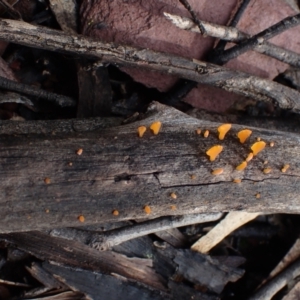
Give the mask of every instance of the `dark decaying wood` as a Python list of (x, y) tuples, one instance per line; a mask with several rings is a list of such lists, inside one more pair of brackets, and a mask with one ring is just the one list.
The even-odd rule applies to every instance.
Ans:
[[(252, 128), (253, 132), (249, 140), (242, 146), (235, 135), (245, 126), (233, 125), (223, 142), (218, 139), (217, 128), (220, 124), (194, 119), (174, 109), (153, 102), (145, 119), (127, 125), (88, 132), (78, 132), (50, 134), (0, 135), (0, 164), (0, 187), (2, 192), (0, 196), (0, 232), (24, 231), (81, 225), (77, 218), (82, 214), (85, 218), (85, 224), (101, 223), (112, 221), (152, 218), (168, 215), (181, 215), (195, 213), (207, 213), (240, 210), (252, 212), (271, 212), (300, 213), (300, 191), (299, 136), (295, 134)], [(234, 170), (248, 155), (250, 146), (255, 142), (258, 136), (267, 143), (266, 148), (253, 159), (244, 171)], [(220, 156), (212, 163), (205, 153), (212, 145), (223, 144), (224, 149)], [(156, 136), (150, 133), (149, 127), (152, 122), (158, 120), (162, 121), (162, 131)], [(144, 124), (148, 129), (142, 139), (137, 136), (137, 128)], [(198, 128), (211, 130), (207, 139), (194, 132)], [(216, 176), (211, 175), (212, 169), (223, 168), (223, 174)], [(284, 164), (291, 165), (285, 174), (280, 172)], [(267, 175), (262, 172), (267, 165), (273, 170)], [(148, 216), (144, 210), (145, 205), (150, 206), (151, 212)], [(231, 181), (236, 178), (242, 178), (242, 183), (236, 184)], [(28, 122), (17, 123), (20, 127), (36, 123)], [(43, 132), (43, 122), (39, 121), (39, 132)], [(65, 121), (68, 128), (72, 127), (73, 121)], [(83, 149), (82, 155), (75, 154), (79, 148)], [(119, 216), (112, 215), (113, 210), (118, 210)], [(170, 193), (176, 193), (177, 199), (171, 198)], [(45, 177), (50, 179), (49, 185), (44, 182)], [(274, 148), (269, 146), (269, 142), (275, 142)]]
[(151, 260), (144, 258), (129, 258), (121, 254), (111, 251), (106, 251), (100, 252), (85, 245), (80, 243), (55, 237), (51, 237), (44, 233), (40, 232), (32, 232), (28, 233), (18, 233), (1, 235), (1, 240), (5, 240), (15, 245), (19, 248), (29, 253), (42, 260), (49, 261), (53, 261), (59, 264), (66, 265), (72, 267), (95, 271), (100, 271), (107, 274), (115, 273), (127, 278), (143, 283), (160, 290), (166, 290), (165, 286), (166, 284), (165, 279), (154, 271)]
[(93, 39), (78, 35), (69, 35), (57, 30), (31, 25), (27, 23), (13, 20), (0, 19), (0, 39), (11, 42), (31, 47), (77, 55), (99, 59), (104, 63), (112, 63), (119, 66), (136, 67), (140, 69), (162, 72), (195, 81), (199, 83), (211, 85), (261, 101), (272, 102), (276, 102), (278, 106), (284, 109), (290, 109), (296, 112), (300, 110), (300, 95), (297, 91), (274, 82), (232, 70), (209, 63), (187, 59), (180, 57), (153, 51), (146, 49), (139, 49), (127, 46), (118, 46), (93, 40)]
[[(234, 267), (223, 264), (220, 260), (189, 250), (176, 249), (171, 246), (157, 247), (148, 236), (128, 241), (120, 245), (114, 247), (114, 251), (105, 251), (101, 252), (81, 244), (80, 242), (51, 237), (44, 233), (40, 232), (32, 232), (30, 233), (21, 233), (5, 234), (1, 235), (0, 239), (10, 243), (42, 260), (51, 261), (57, 265), (71, 267), (88, 271), (97, 272), (104, 282), (110, 282), (110, 289), (115, 289), (120, 285), (125, 289), (137, 291), (138, 288), (142, 294), (148, 295), (150, 291), (155, 294), (161, 294), (172, 295), (174, 299), (188, 299), (192, 295), (198, 295), (202, 294), (187, 287), (186, 281), (208, 288), (211, 292), (220, 293), (228, 282), (237, 280), (243, 275), (243, 271)], [(81, 277), (83, 273), (89, 278), (91, 272), (82, 272), (76, 273), (73, 269), (73, 284), (68, 283), (68, 275), (61, 275), (46, 268), (51, 273), (59, 275), (58, 279), (67, 285), (74, 287), (74, 283), (79, 282), (88, 286)], [(187, 296), (182, 298), (174, 297), (178, 291), (178, 285), (171, 284), (173, 280), (180, 282), (179, 286), (188, 291)], [(85, 293), (89, 290), (79, 289), (81, 291)], [(212, 298), (208, 297), (202, 299), (215, 299), (214, 295)], [(123, 282), (125, 276), (128, 278)], [(109, 275), (115, 276), (115, 279)]]
[(78, 73), (77, 71), (78, 80), (79, 96), (77, 108), (77, 117), (82, 118), (106, 116), (106, 117), (110, 115), (111, 111), (112, 101), (112, 94), (108, 74), (107, 68), (103, 67), (94, 68), (91, 65), (91, 68), (87, 68), (87, 64), (80, 63), (82, 64), (78, 64)]
[(54, 276), (58, 278), (67, 285), (74, 291), (80, 291), (86, 295), (90, 299), (103, 299), (104, 295), (106, 300), (113, 300), (117, 299), (128, 300), (136, 299), (147, 300), (154, 300), (173, 299), (170, 295), (164, 292), (146, 287), (119, 276), (114, 276), (83, 270), (74, 269), (48, 264), (44, 264), (44, 268), (53, 274)]

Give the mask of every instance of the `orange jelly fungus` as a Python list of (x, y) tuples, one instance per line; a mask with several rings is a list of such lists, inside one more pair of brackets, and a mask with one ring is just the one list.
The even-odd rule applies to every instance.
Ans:
[(151, 209), (150, 206), (146, 205), (145, 207), (144, 205), (144, 210), (146, 214), (150, 214), (151, 213)]
[(138, 135), (140, 138), (143, 137), (143, 136), (146, 131), (146, 127), (144, 126), (139, 126), (137, 130), (138, 134)]
[(173, 191), (170, 195), (171, 198), (176, 199), (177, 199), (177, 196)]
[(203, 135), (206, 139), (209, 135), (209, 130), (206, 130)]
[(197, 179), (196, 178), (196, 175), (194, 174), (193, 174), (189, 177), (193, 180)]
[(256, 139), (258, 142), (262, 140), (261, 139), (260, 137), (256, 137), (258, 138)]
[(170, 206), (171, 210), (176, 210), (177, 209), (176, 205), (172, 205)]
[(245, 141), (249, 138), (252, 133), (252, 131), (248, 129), (244, 129), (244, 130), (239, 131), (237, 135), (240, 141), (240, 143), (243, 143), (241, 144), (245, 143)]
[(206, 151), (206, 154), (210, 157), (210, 161), (214, 161), (218, 155), (222, 152), (223, 148), (224, 147), (220, 145), (216, 145), (210, 148), (210, 149)]
[(225, 137), (225, 136), (229, 130), (230, 130), (232, 125), (230, 124), (224, 124), (218, 127), (219, 136), (219, 140), (223, 140)]
[(253, 153), (254, 157), (255, 156), (265, 148), (266, 144), (264, 141), (258, 141), (260, 142), (255, 142), (251, 147), (251, 149)]
[(270, 147), (274, 147), (275, 143), (274, 142), (270, 142)]
[(81, 148), (77, 150), (76, 153), (78, 155), (82, 155), (83, 151), (83, 149)]
[(212, 171), (212, 175), (219, 175), (223, 173), (223, 169), (221, 168), (217, 168), (219, 169), (216, 169)]
[(201, 133), (201, 129), (198, 128), (196, 131), (196, 134), (200, 135)]
[(157, 135), (159, 132), (161, 128), (161, 124), (162, 125), (160, 121), (157, 121), (155, 122), (150, 125), (150, 129), (154, 135)]
[(79, 221), (83, 223), (85, 221), (85, 217), (82, 215), (81, 214), (78, 218)]
[(247, 162), (251, 161), (254, 156), (252, 152), (250, 153), (249, 153), (245, 161)]
[(289, 164), (285, 164), (281, 170), (281, 172), (285, 173), (290, 166)]
[(46, 209), (45, 212), (48, 213), (51, 211), (48, 209)]
[(237, 183), (241, 183), (242, 180), (238, 178), (232, 180), (234, 181), (232, 182)]
[(117, 210), (113, 210), (112, 213), (114, 216), (118, 216), (119, 215), (119, 211)]
[(46, 184), (50, 184), (51, 182), (50, 178), (48, 177), (47, 176), (44, 180), (45, 185)]
[(237, 171), (241, 171), (245, 169), (247, 166), (247, 162), (245, 161), (244, 160), (241, 164), (236, 167), (236, 168)]
[(256, 196), (257, 200), (258, 199), (261, 197), (260, 193), (257, 193)]
[(264, 174), (268, 174), (273, 170), (269, 167), (268, 167), (264, 169), (263, 172)]

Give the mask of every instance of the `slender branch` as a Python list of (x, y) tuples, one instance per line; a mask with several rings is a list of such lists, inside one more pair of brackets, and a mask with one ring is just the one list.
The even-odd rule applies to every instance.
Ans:
[(75, 106), (76, 102), (72, 98), (43, 90), (39, 89), (36, 88), (26, 84), (16, 82), (0, 76), (0, 88), (3, 89), (16, 92), (30, 96), (32, 96), (47, 100), (55, 103), (63, 107), (68, 106)]
[(179, 0), (184, 7), (188, 10), (192, 17), (194, 21), (197, 25), (199, 29), (201, 34), (205, 36), (206, 36), (206, 32), (205, 28), (202, 23), (198, 18), (196, 14), (191, 7), (187, 0)]
[[(253, 50), (258, 52), (269, 56), (295, 67), (300, 67), (300, 54), (285, 49), (270, 43), (265, 40), (263, 43), (254, 47)], [(250, 37), (251, 36), (232, 27), (228, 27), (207, 22), (203, 22), (203, 26), (205, 27), (207, 35), (227, 41), (234, 42), (238, 43)], [(181, 29), (199, 33), (199, 30), (195, 23), (191, 19), (178, 16), (167, 13), (164, 13), (167, 19), (168, 19), (176, 26)]]
[(300, 275), (300, 260), (298, 260), (292, 264), (262, 287), (253, 295), (248, 299), (250, 300), (255, 300), (272, 299), (273, 296), (292, 280)]
[[(232, 18), (227, 26), (234, 28), (235, 28), (237, 24), (241, 18), (243, 14), (251, 0), (239, 0), (237, 6), (237, 8)], [(211, 57), (218, 55), (223, 52), (227, 43), (226, 41), (222, 40), (220, 40), (214, 49), (213, 49)]]
[(92, 39), (78, 35), (69, 35), (59, 31), (14, 20), (6, 20), (0, 19), (0, 39), (32, 47), (72, 54), (83, 55), (88, 57), (101, 58), (103, 63), (113, 63), (124, 66), (133, 67), (138, 67), (145, 70), (152, 70), (174, 75), (183, 78), (217, 87), (261, 101), (272, 102), (277, 102), (278, 106), (284, 109), (289, 109), (295, 112), (300, 111), (300, 93), (295, 90), (279, 84), (247, 74), (193, 59), (193, 60), (145, 49), (139, 49), (127, 46), (117, 46), (112, 44), (99, 42)]
[(275, 36), (283, 32), (300, 24), (300, 13), (294, 16), (288, 17), (266, 29), (250, 38), (231, 48), (225, 51), (213, 60), (212, 62), (219, 64), (224, 64), (230, 60), (248, 51), (261, 44), (266, 40), (270, 39)]
[(11, 4), (9, 3), (5, 0), (0, 0), (0, 6), (4, 7), (4, 8), (12, 18), (20, 20), (22, 20), (22, 17), (20, 13), (15, 9), (14, 9), (13, 5), (16, 3)]
[(112, 230), (100, 233), (93, 233), (72, 228), (55, 229), (50, 232), (51, 236), (54, 236), (69, 239), (74, 239), (83, 243), (88, 244), (93, 248), (103, 251), (110, 249), (112, 247), (132, 239), (143, 236), (160, 231), (163, 231), (172, 228), (207, 222), (215, 221), (221, 218), (222, 213), (214, 213), (212, 214), (198, 214), (179, 216), (171, 216), (163, 217), (139, 223), (131, 226), (127, 226)]

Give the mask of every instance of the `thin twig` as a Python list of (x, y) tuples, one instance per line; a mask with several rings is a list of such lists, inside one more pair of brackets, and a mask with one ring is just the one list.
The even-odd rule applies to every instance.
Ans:
[(260, 288), (254, 295), (249, 298), (249, 300), (259, 300), (272, 299), (275, 294), (279, 291), (292, 280), (300, 275), (300, 260), (298, 260), (292, 264), (283, 271), (280, 273), (270, 281)]
[[(269, 56), (295, 67), (300, 67), (300, 54), (282, 48), (266, 41), (263, 42), (263, 43), (254, 47), (253, 50), (258, 52)], [(250, 37), (251, 36), (232, 27), (228, 27), (207, 22), (203, 22), (203, 26), (205, 27), (207, 35), (227, 41), (238, 43)], [(174, 15), (168, 13), (164, 13), (167, 19), (168, 19), (176, 26), (181, 29), (199, 33), (199, 30), (197, 26), (191, 19)]]
[(300, 14), (296, 14), (298, 15), (288, 17), (266, 29), (250, 38), (242, 42), (238, 45), (234, 46), (227, 50), (226, 50), (212, 61), (213, 63), (220, 64), (224, 64), (230, 60), (248, 51), (261, 44), (266, 40), (270, 39), (279, 34), (283, 32), (300, 24)]
[(16, 82), (0, 76), (0, 88), (3, 89), (16, 92), (30, 96), (34, 96), (35, 97), (44, 99), (55, 103), (63, 107), (70, 106), (75, 106), (76, 104), (75, 100), (69, 97), (65, 96), (39, 89), (36, 88), (26, 84)]
[(202, 23), (198, 18), (196, 14), (191, 7), (187, 0), (179, 0), (184, 7), (188, 10), (192, 17), (194, 21), (197, 25), (200, 31), (200, 33), (204, 36), (206, 36), (206, 31)]
[(119, 228), (113, 230), (100, 233), (93, 233), (72, 228), (55, 229), (50, 232), (50, 235), (53, 236), (70, 239), (74, 239), (102, 251), (108, 250), (112, 247), (132, 239), (143, 236), (160, 231), (163, 231), (172, 228), (180, 227), (195, 224), (215, 221), (221, 218), (222, 213), (215, 213), (211, 214), (198, 214), (179, 216), (172, 216), (162, 217), (128, 226)]
[(300, 112), (300, 93), (295, 90), (271, 81), (253, 76), (247, 74), (193, 59), (193, 60), (146, 49), (139, 49), (127, 46), (117, 46), (113, 44), (100, 42), (89, 38), (78, 35), (69, 35), (60, 31), (13, 20), (0, 19), (0, 39), (32, 47), (59, 52), (79, 55), (101, 59), (103, 63), (113, 63), (119, 65), (130, 67), (136, 67), (146, 70), (151, 70), (173, 75), (201, 83), (211, 85), (232, 92), (261, 101), (270, 102), (276, 102), (279, 107), (283, 109), (289, 109), (295, 112)]
[[(230, 27), (235, 28), (237, 24), (241, 18), (251, 0), (239, 0), (237, 6), (238, 4), (238, 6), (232, 18), (229, 22), (227, 26)], [(218, 55), (223, 52), (226, 46), (227, 42), (223, 40), (220, 40), (214, 49), (213, 49), (211, 57), (215, 56), (213, 55)]]
[(13, 5), (19, 1), (15, 1), (15, 3), (11, 4), (9, 3), (5, 0), (0, 0), (0, 6), (4, 7), (4, 8), (9, 15), (13, 18), (18, 20), (22, 20), (22, 17), (20, 13), (15, 9), (14, 9)]

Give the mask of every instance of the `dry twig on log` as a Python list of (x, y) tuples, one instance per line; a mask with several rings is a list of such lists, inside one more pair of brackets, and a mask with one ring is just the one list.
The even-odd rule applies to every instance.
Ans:
[(171, 216), (163, 217), (139, 223), (131, 226), (127, 226), (112, 230), (99, 233), (85, 231), (79, 230), (81, 229), (69, 228), (55, 229), (50, 232), (50, 235), (68, 239), (77, 240), (99, 250), (104, 251), (124, 242), (132, 239), (172, 228), (180, 227), (195, 224), (209, 222), (218, 220), (222, 215), (222, 213), (217, 213), (213, 214), (199, 214), (180, 216)]

